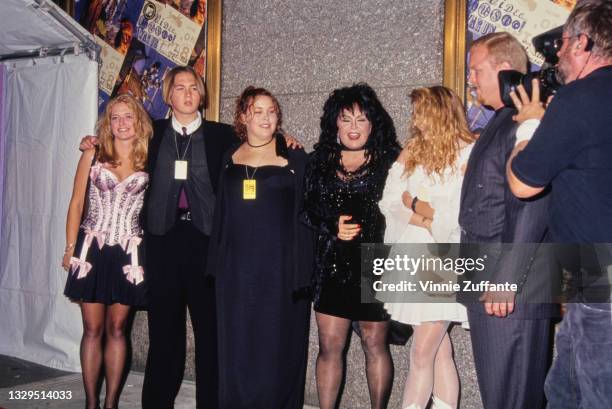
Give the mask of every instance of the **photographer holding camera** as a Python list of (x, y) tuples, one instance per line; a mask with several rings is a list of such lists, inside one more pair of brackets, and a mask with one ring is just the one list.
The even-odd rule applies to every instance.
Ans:
[[(582, 2), (574, 8), (565, 25), (559, 55), (558, 71), (566, 85), (560, 89), (545, 111), (539, 100), (539, 89), (536, 82), (530, 99), (523, 88), (519, 87), (519, 95), (512, 95), (518, 112), (514, 119), (523, 123), (517, 132), (517, 144), (507, 165), (507, 176), (510, 188), (518, 198), (531, 198), (551, 185), (550, 231), (555, 243), (578, 243), (581, 257), (587, 251), (595, 255), (601, 275), (608, 284), (606, 297), (593, 300), (589, 283), (574, 281), (578, 290), (577, 298), (567, 305), (567, 311), (556, 337), (557, 357), (547, 378), (545, 389), (550, 408), (612, 408), (612, 320), (608, 274), (611, 256), (612, 228), (612, 108), (612, 0)], [(589, 269), (583, 258), (577, 271), (583, 274)]]

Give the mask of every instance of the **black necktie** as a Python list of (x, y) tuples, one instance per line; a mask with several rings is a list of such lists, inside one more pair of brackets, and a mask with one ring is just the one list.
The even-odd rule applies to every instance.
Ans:
[(188, 148), (187, 143), (188, 145), (188, 138), (187, 129), (186, 127), (182, 127), (182, 134), (179, 138), (178, 147), (180, 158), (184, 158), (186, 155), (186, 149)]

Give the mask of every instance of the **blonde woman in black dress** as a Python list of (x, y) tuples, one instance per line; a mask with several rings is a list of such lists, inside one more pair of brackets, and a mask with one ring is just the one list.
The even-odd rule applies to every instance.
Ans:
[[(104, 363), (106, 385), (105, 408), (117, 408), (120, 383), (126, 360), (127, 344), (125, 334), (125, 325), (131, 306), (141, 306), (145, 304), (145, 292), (144, 273), (140, 257), (142, 230), (138, 221), (150, 176), (145, 171), (149, 140), (152, 134), (152, 126), (148, 115), (140, 103), (131, 95), (120, 95), (109, 102), (97, 125), (99, 152), (92, 148), (84, 151), (78, 165), (67, 217), (66, 234), (66, 247), (61, 266), (69, 272), (64, 294), (80, 304), (84, 328), (81, 344), (81, 364), (86, 397), (86, 409), (98, 408), (97, 386), (101, 369)], [(81, 222), (87, 195), (88, 201), (87, 213)]]

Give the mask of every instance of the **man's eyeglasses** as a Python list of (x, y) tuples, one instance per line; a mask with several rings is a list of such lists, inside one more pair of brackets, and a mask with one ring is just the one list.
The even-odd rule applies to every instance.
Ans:
[[(568, 40), (574, 38), (580, 37), (583, 33), (581, 33), (571, 36), (563, 36), (559, 38), (555, 38), (552, 42), (553, 47), (558, 51), (562, 48), (563, 42), (564, 40)], [(588, 40), (589, 39), (591, 37), (587, 36)]]

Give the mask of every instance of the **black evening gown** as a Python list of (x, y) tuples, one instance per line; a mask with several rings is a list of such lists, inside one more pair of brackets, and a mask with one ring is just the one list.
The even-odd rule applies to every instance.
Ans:
[[(256, 169), (230, 163), (225, 172), (223, 185), (222, 240), (225, 244), (222, 254), (218, 254), (216, 281), (217, 295), (220, 383), (220, 406), (225, 409), (244, 408), (254, 409), (291, 408), (302, 408), (310, 307), (307, 299), (294, 300), (293, 261), (292, 245), (295, 241), (295, 176), (289, 167), (265, 166)], [(243, 182), (247, 173), (256, 180), (256, 200), (243, 200)]]

